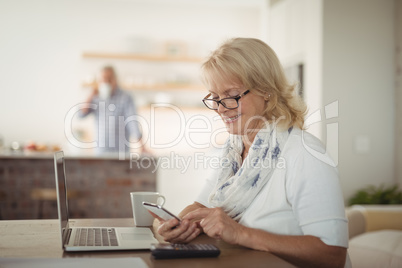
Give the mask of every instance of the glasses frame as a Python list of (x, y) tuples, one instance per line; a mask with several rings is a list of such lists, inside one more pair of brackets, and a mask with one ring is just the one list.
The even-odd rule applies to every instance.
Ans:
[[(211, 96), (211, 93), (206, 96), (202, 101), (207, 108), (213, 110), (218, 110), (219, 106), (220, 105), (221, 105), (227, 109), (233, 110), (231, 109), (237, 109), (239, 106), (239, 101), (241, 98), (251, 92), (249, 91), (251, 90), (246, 90), (246, 91), (239, 95), (235, 97), (229, 97), (218, 100), (210, 99), (207, 98)], [(229, 99), (233, 99), (236, 100), (237, 106), (232, 108), (226, 107), (226, 105), (221, 101), (227, 100)], [(217, 108), (215, 109), (208, 106), (205, 101), (213, 101), (217, 103)]]

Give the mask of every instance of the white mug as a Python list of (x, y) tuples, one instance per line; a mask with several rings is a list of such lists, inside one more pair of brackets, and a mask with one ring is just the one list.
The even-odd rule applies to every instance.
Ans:
[(98, 92), (99, 94), (99, 98), (103, 100), (107, 100), (111, 96), (112, 88), (110, 84), (102, 82), (102, 83), (99, 84)]
[[(137, 227), (152, 226), (154, 218), (142, 204), (142, 202), (146, 202), (153, 203), (157, 204), (161, 206), (165, 203), (165, 197), (157, 192), (132, 192), (130, 193), (133, 212), (134, 222)], [(157, 202), (161, 199), (162, 201)]]

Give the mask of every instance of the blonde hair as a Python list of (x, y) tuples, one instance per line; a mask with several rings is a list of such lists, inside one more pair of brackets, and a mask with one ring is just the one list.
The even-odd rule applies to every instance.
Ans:
[(270, 122), (283, 118), (285, 118), (277, 124), (282, 127), (287, 127), (296, 126), (303, 129), (306, 106), (301, 98), (295, 92), (295, 85), (290, 85), (287, 80), (282, 67), (276, 54), (268, 45), (260, 40), (252, 38), (235, 38), (227, 41), (212, 53), (210, 57), (204, 62), (201, 68), (203, 81), (206, 86), (211, 89), (220, 84), (230, 81), (237, 84), (241, 84), (255, 94), (270, 99), (264, 114), (265, 118)]

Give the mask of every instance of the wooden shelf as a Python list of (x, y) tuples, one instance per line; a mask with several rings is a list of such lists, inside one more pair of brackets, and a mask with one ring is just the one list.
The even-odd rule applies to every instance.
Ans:
[(206, 89), (201, 85), (185, 84), (162, 84), (160, 85), (154, 85), (132, 86), (128, 86), (122, 87), (131, 90), (144, 90), (163, 91), (184, 90), (188, 90), (201, 91)]
[[(174, 105), (178, 108), (186, 112), (189, 112), (202, 114), (206, 114), (210, 113), (210, 115), (213, 111), (208, 109), (208, 108), (201, 106), (190, 106), (178, 105)], [(146, 105), (138, 107), (139, 112), (143, 114), (149, 113), (150, 107), (150, 105)], [(161, 107), (156, 108), (159, 109), (166, 109), (166, 111), (172, 111), (172, 109), (168, 107), (167, 108)]]
[(170, 62), (187, 62), (200, 63), (204, 60), (202, 58), (192, 57), (178, 56), (156, 55), (135, 54), (125, 53), (111, 53), (91, 52), (84, 52), (82, 56), (84, 58), (97, 58), (112, 59), (135, 60), (149, 61)]
[[(202, 91), (206, 91), (205, 87), (203, 85), (191, 84), (176, 84), (173, 83), (169, 84), (164, 84), (142, 85), (125, 85), (123, 84), (121, 85), (122, 89), (136, 91), (146, 90), (155, 91), (166, 91), (183, 90)], [(87, 88), (93, 88), (95, 84), (87, 83), (82, 83), (82, 87)]]

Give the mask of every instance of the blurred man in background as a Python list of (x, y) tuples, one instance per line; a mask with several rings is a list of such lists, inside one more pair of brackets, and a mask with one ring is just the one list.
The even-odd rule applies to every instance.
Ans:
[(133, 147), (140, 148), (141, 153), (144, 149), (142, 142), (142, 134), (138, 124), (136, 108), (132, 96), (120, 88), (118, 84), (116, 72), (112, 66), (104, 66), (101, 70), (98, 80), (86, 102), (85, 108), (81, 109), (80, 114), (82, 118), (92, 113), (94, 114), (97, 140), (97, 144), (96, 153), (121, 153), (128, 154), (130, 151), (129, 143), (132, 142)]

